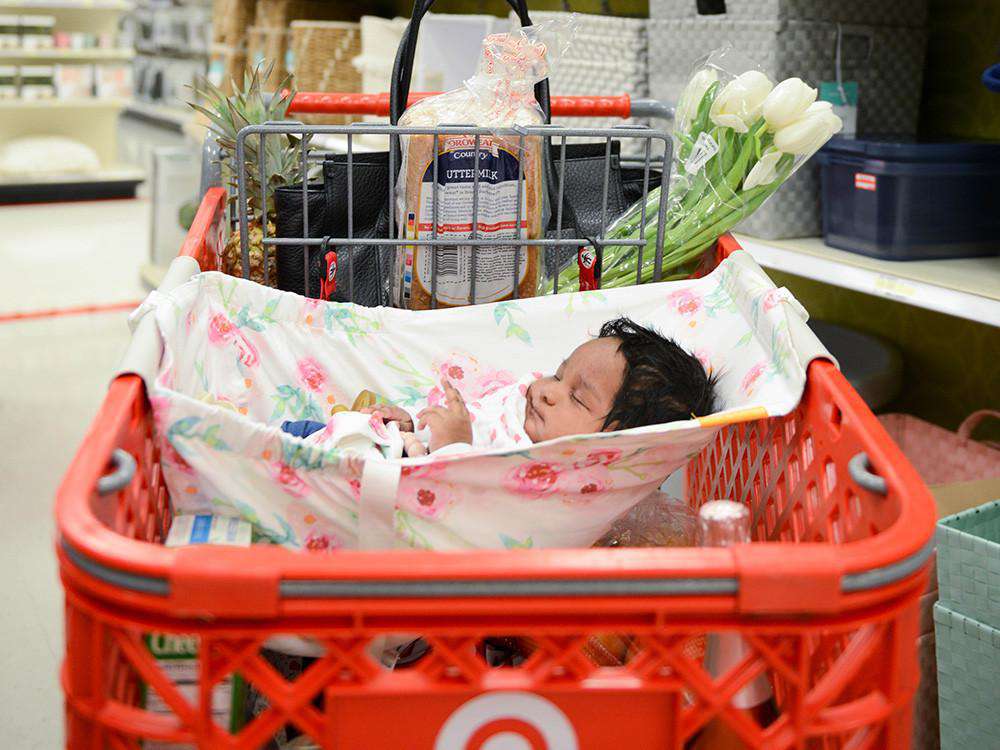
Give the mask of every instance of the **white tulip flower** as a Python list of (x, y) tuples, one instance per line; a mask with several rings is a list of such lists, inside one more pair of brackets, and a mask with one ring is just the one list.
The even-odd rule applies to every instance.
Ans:
[(759, 118), (764, 101), (773, 88), (772, 82), (762, 72), (751, 70), (742, 74), (726, 85), (714, 100), (710, 113), (711, 120), (718, 126), (730, 128), (740, 133), (749, 131), (749, 126)]
[(743, 190), (749, 190), (760, 185), (766, 185), (772, 183), (777, 177), (777, 166), (778, 162), (783, 155), (781, 151), (772, 147), (764, 152), (759, 160), (753, 167), (745, 179), (743, 185)]
[(821, 100), (809, 106), (800, 118), (777, 131), (774, 136), (774, 145), (780, 152), (805, 156), (809, 156), (825, 144), (830, 137), (841, 130), (843, 124), (840, 118), (832, 112), (832, 104)]
[(762, 112), (770, 130), (775, 131), (790, 124), (803, 115), (811, 104), (815, 101), (818, 93), (816, 89), (809, 86), (796, 76), (784, 80), (777, 84), (764, 101), (762, 107)]
[(686, 131), (696, 115), (700, 104), (708, 88), (719, 79), (715, 69), (705, 68), (694, 74), (681, 94), (676, 108), (675, 119), (676, 124), (682, 131)]

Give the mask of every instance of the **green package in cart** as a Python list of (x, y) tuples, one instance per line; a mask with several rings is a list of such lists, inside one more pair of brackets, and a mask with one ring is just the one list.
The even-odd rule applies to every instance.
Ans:
[[(197, 635), (153, 632), (144, 637), (147, 648), (156, 660), (159, 667), (189, 703), (196, 706), (199, 700), (200, 684), (199, 639)], [(251, 544), (251, 525), (243, 519), (210, 515), (180, 515), (174, 517), (165, 544), (168, 548), (204, 544), (247, 547)], [(217, 725), (234, 733), (243, 725), (246, 682), (237, 674), (233, 674), (214, 685), (211, 694), (211, 716)], [(143, 704), (147, 710), (155, 714), (173, 716), (174, 712), (156, 691), (143, 686)], [(144, 750), (195, 750), (193, 745), (146, 740)]]
[[(196, 635), (155, 632), (145, 635), (144, 640), (147, 648), (156, 660), (158, 667), (170, 680), (185, 699), (194, 706), (199, 702), (200, 678), (199, 639)], [(234, 733), (240, 729), (244, 721), (243, 710), (247, 683), (237, 674), (233, 674), (214, 685), (211, 695), (211, 715), (214, 722)], [(175, 713), (156, 690), (143, 685), (142, 703), (146, 710), (158, 715), (171, 716)], [(194, 745), (150, 740), (143, 743), (144, 750), (194, 750)]]

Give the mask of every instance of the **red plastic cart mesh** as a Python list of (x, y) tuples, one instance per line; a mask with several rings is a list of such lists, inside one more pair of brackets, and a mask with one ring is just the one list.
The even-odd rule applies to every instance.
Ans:
[[(720, 716), (753, 748), (908, 748), (912, 699), (919, 677), (915, 650), (919, 595), (926, 587), (935, 515), (929, 492), (877, 421), (831, 363), (814, 362), (800, 407), (791, 415), (727, 428), (687, 469), (691, 504), (725, 496), (751, 508), (756, 543), (728, 549), (635, 549), (305, 554), (273, 547), (168, 549), (158, 544), (169, 525), (169, 505), (151, 435), (151, 417), (142, 382), (132, 375), (115, 380), (57, 495), (58, 553), (66, 596), (66, 655), (62, 677), (66, 698), (68, 748), (138, 748), (146, 738), (216, 749), (259, 748), (283, 725), (293, 725), (327, 748), (487, 748), (494, 739), (518, 737), (523, 748), (682, 748), (708, 721)], [(182, 696), (155, 664), (141, 640), (150, 630), (198, 636), (201, 682), (193, 699)], [(233, 735), (211, 720), (210, 687), (235, 672), (268, 698), (270, 707)], [(711, 631), (739, 631), (752, 652), (730, 672), (715, 679), (685, 653), (685, 645)], [(261, 656), (262, 643), (273, 634), (299, 634), (320, 640), (327, 652), (291, 683)], [(220, 188), (206, 194), (182, 253), (198, 258), (203, 269), (214, 268), (226, 197)], [(763, 728), (727, 705), (739, 687), (766, 670), (774, 685), (781, 716)], [(409, 669), (385, 670), (367, 654), (370, 641), (387, 633), (419, 633), (432, 651)], [(529, 637), (539, 648), (519, 667), (490, 668), (475, 652), (484, 637)], [(583, 653), (590, 636), (605, 633), (635, 634), (639, 652), (622, 667), (598, 667)], [(173, 717), (155, 716), (140, 708), (142, 690), (155, 690), (173, 710)], [(731, 252), (736, 243), (725, 237), (718, 252)]]

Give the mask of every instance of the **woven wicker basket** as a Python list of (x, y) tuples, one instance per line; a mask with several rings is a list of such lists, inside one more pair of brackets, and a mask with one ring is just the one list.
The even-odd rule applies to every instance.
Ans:
[(213, 31), (213, 44), (226, 46), (239, 49), (245, 46), (247, 29), (254, 23), (256, 8), (254, 0), (214, 0), (213, 7), (212, 27)]
[[(296, 88), (301, 91), (354, 92), (361, 90), (361, 75), (352, 62), (361, 52), (360, 26), (356, 23), (300, 20), (291, 22), (291, 46)], [(361, 119), (355, 116), (339, 115), (302, 115), (301, 119), (309, 124), (344, 124)]]
[(255, 24), (269, 28), (286, 28), (292, 21), (301, 19), (318, 20), (340, 20), (344, 21), (356, 19), (365, 12), (369, 4), (360, 0), (257, 0)]
[(270, 78), (263, 83), (274, 87), (281, 82), (288, 73), (287, 54), (289, 50), (290, 33), (289, 29), (281, 27), (273, 27), (253, 26), (248, 30), (247, 57), (250, 65), (255, 66), (262, 63), (266, 65), (274, 62), (274, 67)]
[(245, 53), (245, 48), (236, 48), (218, 45), (212, 45), (208, 71), (208, 80), (217, 86), (227, 95), (231, 95), (233, 91), (232, 81), (235, 81), (237, 85), (242, 86), (244, 74), (247, 64), (247, 57)]

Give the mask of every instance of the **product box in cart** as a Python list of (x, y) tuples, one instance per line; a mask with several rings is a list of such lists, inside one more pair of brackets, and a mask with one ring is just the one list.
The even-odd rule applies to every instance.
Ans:
[[(186, 700), (197, 701), (201, 686), (200, 640), (197, 635), (166, 632), (151, 632), (142, 637), (144, 644), (166, 677)], [(241, 519), (207, 515), (178, 515), (174, 518), (164, 546), (171, 547), (205, 544), (247, 547), (251, 544), (251, 525)], [(239, 674), (234, 673), (215, 684), (211, 690), (211, 716), (216, 723), (231, 732), (237, 732), (243, 724), (246, 684)], [(143, 685), (141, 700), (147, 711), (160, 716), (173, 716), (173, 709), (161, 694), (147, 685)], [(143, 750), (187, 750), (195, 746), (153, 741), (145, 741)]]

